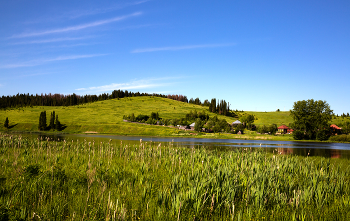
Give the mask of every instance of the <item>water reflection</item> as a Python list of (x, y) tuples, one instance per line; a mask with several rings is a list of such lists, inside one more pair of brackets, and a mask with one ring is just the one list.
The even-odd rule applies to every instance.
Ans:
[(266, 152), (282, 154), (290, 154), (302, 156), (321, 156), (333, 158), (350, 158), (350, 144), (338, 143), (327, 143), (305, 142), (278, 141), (260, 140), (239, 140), (217, 139), (189, 138), (171, 138), (153, 137), (131, 136), (98, 135), (76, 135), (54, 134), (44, 134), (22, 133), (21, 136), (31, 138), (48, 139), (54, 141), (60, 141), (67, 140), (65, 141), (94, 142), (111, 142), (114, 144), (118, 145), (122, 142), (129, 145), (135, 145), (139, 144), (141, 138), (145, 142), (153, 143), (155, 146), (162, 142), (162, 145), (166, 145), (173, 141), (173, 146), (192, 148), (204, 148), (212, 150), (214, 149), (227, 151), (231, 151), (240, 148), (249, 148), (253, 150), (263, 148)]

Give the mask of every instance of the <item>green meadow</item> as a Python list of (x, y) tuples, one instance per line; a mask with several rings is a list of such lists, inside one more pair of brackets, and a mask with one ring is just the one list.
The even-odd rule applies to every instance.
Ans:
[[(114, 99), (75, 106), (61, 107), (62, 106), (54, 107), (40, 106), (19, 108), (15, 109), (0, 110), (0, 122), (4, 121), (8, 116), (11, 128), (10, 131), (38, 131), (38, 125), (40, 112), (46, 111), (48, 120), (49, 121), (50, 114), (53, 110), (58, 115), (60, 122), (67, 127), (61, 132), (70, 133), (76, 133), (93, 132), (109, 134), (130, 135), (141, 135), (168, 136), (182, 132), (174, 128), (131, 123), (123, 122), (123, 115), (128, 115), (132, 113), (136, 115), (141, 114), (149, 115), (153, 112), (158, 112), (161, 118), (181, 118), (191, 111), (207, 111), (207, 107), (175, 101), (170, 99), (155, 97), (128, 97), (130, 98)], [(234, 118), (219, 116), (219, 118), (224, 118), (229, 122), (233, 122)], [(209, 116), (215, 116), (210, 113)], [(4, 128), (0, 129), (4, 131)]]
[[(191, 136), (195, 137), (251, 139), (293, 140), (292, 136), (288, 135), (280, 136), (260, 135), (253, 131), (246, 130), (244, 135), (229, 134), (223, 133), (195, 133), (192, 131), (186, 131), (171, 127), (133, 123), (123, 121), (123, 116), (133, 113), (137, 116), (139, 114), (149, 115), (153, 112), (158, 112), (160, 117), (164, 119), (183, 118), (191, 111), (195, 111), (200, 112), (205, 111), (212, 118), (215, 114), (208, 111), (208, 107), (176, 101), (171, 99), (150, 96), (145, 97), (130, 97), (118, 99), (114, 99), (73, 106), (42, 106), (26, 107), (3, 109), (0, 110), (0, 121), (2, 125), (7, 116), (10, 122), (10, 132), (37, 132), (40, 113), (46, 110), (47, 118), (47, 123), (49, 123), (50, 113), (54, 111), (58, 116), (61, 123), (66, 126), (64, 130), (58, 133), (94, 133), (124, 135), (166, 136)], [(293, 121), (288, 111), (272, 112), (256, 112), (246, 111), (244, 112), (236, 112), (237, 117), (230, 117), (218, 115), (218, 119), (224, 119), (229, 123), (233, 122), (243, 115), (248, 114), (252, 114), (256, 117), (254, 123), (258, 126), (275, 124), (279, 127), (282, 123), (287, 125)], [(8, 131), (4, 127), (0, 127), (0, 131)], [(332, 120), (336, 122), (340, 120), (340, 118)], [(56, 131), (49, 131), (50, 133)]]
[(135, 144), (108, 142), (49, 141), (36, 139), (24, 139), (14, 136), (0, 135), (0, 220), (350, 220), (350, 172), (348, 159), (333, 159), (321, 157), (304, 157), (288, 155), (282, 155), (277, 151), (269, 154), (262, 149), (253, 150), (249, 148), (225, 151), (178, 147), (172, 143), (165, 144), (141, 141)]

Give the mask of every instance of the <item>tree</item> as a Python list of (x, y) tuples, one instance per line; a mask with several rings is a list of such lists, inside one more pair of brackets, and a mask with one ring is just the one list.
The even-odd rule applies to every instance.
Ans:
[(62, 130), (62, 126), (59, 120), (58, 119), (58, 115), (56, 115), (55, 123), (54, 126), (55, 124), (55, 129), (59, 131)]
[(51, 129), (55, 129), (55, 112), (54, 110), (51, 114), (50, 119), (50, 127)]
[(203, 127), (205, 122), (203, 121), (199, 118), (197, 118), (195, 122), (194, 129), (194, 130), (199, 132), (203, 130), (202, 129)]
[[(332, 118), (333, 112), (330, 108), (329, 104), (325, 101), (320, 100), (316, 101), (310, 99), (306, 101), (306, 100), (294, 102), (293, 109), (289, 112), (294, 121), (293, 124), (295, 130), (304, 131), (304, 138), (311, 139), (316, 139), (317, 133), (321, 130), (327, 130), (330, 126), (329, 122)], [(318, 135), (319, 138), (324, 139), (324, 136)]]
[(45, 130), (46, 130), (47, 125), (46, 116), (46, 111), (42, 111), (44, 112), (41, 112), (39, 119), (39, 124), (38, 128), (40, 131)]
[(8, 129), (9, 127), (9, 121), (7, 116), (6, 119), (4, 123), (4, 127)]
[(245, 127), (246, 127), (247, 124), (251, 124), (254, 123), (254, 115), (242, 115), (244, 116), (240, 117), (240, 121), (242, 122)]

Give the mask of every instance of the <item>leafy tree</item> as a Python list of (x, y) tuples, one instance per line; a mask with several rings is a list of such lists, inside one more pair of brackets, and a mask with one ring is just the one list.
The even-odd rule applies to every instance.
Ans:
[(159, 113), (157, 112), (158, 113), (152, 112), (151, 115), (151, 119), (153, 119), (158, 120), (159, 118)]
[(268, 127), (269, 133), (274, 134), (278, 131), (278, 128), (276, 124), (273, 124)]
[(259, 126), (257, 129), (258, 132), (262, 134), (267, 133), (269, 131), (267, 126), (265, 125), (261, 125), (263, 126)]
[(299, 130), (295, 130), (294, 132), (293, 130), (293, 138), (296, 140), (300, 140), (304, 139), (304, 131)]
[(254, 115), (243, 115), (242, 118), (241, 116), (239, 120), (244, 124), (245, 127), (247, 124), (251, 124), (254, 123)]
[(208, 120), (205, 126), (208, 130), (211, 130), (212, 128), (215, 124), (215, 122), (211, 119), (209, 120)]
[(149, 118), (149, 116), (140, 114), (136, 117), (136, 121), (139, 122), (145, 121), (144, 122), (148, 120)]
[(6, 119), (4, 123), (4, 127), (8, 129), (9, 127), (9, 121), (7, 116)]
[(325, 101), (320, 100), (315, 102), (313, 99), (310, 99), (306, 101), (306, 100), (294, 102), (293, 109), (289, 112), (294, 121), (293, 125), (296, 130), (304, 131), (304, 138), (315, 139), (318, 131), (330, 128), (329, 127), (329, 122), (332, 118), (333, 112), (330, 108), (329, 104)]
[(320, 131), (317, 131), (316, 135), (316, 139), (321, 141), (328, 140), (330, 136), (330, 128), (328, 127), (329, 128), (318, 130)]
[(197, 118), (195, 122), (194, 130), (197, 131), (199, 131), (199, 133), (202, 129), (204, 125), (204, 121), (203, 121), (199, 118)]

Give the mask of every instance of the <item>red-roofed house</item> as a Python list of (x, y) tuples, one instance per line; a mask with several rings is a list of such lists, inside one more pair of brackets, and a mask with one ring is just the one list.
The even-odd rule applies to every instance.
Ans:
[(341, 128), (334, 124), (332, 124), (331, 126), (330, 124), (331, 132), (333, 135), (337, 135), (341, 133)]
[(290, 128), (285, 125), (280, 125), (282, 126), (278, 127), (278, 132), (281, 133), (288, 133), (288, 130), (292, 130)]

